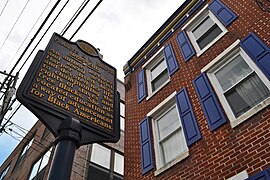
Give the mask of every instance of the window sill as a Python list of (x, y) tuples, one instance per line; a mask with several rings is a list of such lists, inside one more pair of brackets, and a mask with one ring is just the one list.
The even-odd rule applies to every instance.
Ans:
[(156, 90), (147, 96), (146, 100), (149, 100), (151, 98), (164, 87), (170, 82), (170, 79), (168, 80), (161, 86)]
[(236, 119), (232, 121), (230, 121), (230, 124), (232, 128), (234, 128), (248, 119), (257, 113), (262, 110), (270, 104), (270, 97), (269, 97), (263, 101), (248, 111), (247, 112)]
[(168, 169), (169, 169), (176, 164), (181, 161), (185, 159), (189, 156), (189, 152), (188, 150), (182, 153), (175, 159), (171, 161), (165, 165), (161, 167), (154, 172), (154, 175), (157, 176), (162, 173)]

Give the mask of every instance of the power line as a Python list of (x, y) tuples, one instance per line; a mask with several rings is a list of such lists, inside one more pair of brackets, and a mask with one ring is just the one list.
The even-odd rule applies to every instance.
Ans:
[(65, 27), (63, 29), (61, 32), (61, 34), (63, 37), (66, 32), (77, 18), (83, 10), (87, 5), (88, 4), (90, 0), (87, 0), (87, 3), (86, 0), (85, 0), (76, 11)]
[(23, 67), (29, 59), (30, 57), (33, 53), (36, 48), (44, 37), (48, 31), (55, 21), (59, 16), (68, 3), (70, 1), (68, 0), (67, 0), (63, 7), (61, 9), (56, 16), (52, 22), (43, 34), (41, 38), (40, 38), (38, 42), (32, 50), (31, 52), (26, 59), (18, 71), (19, 73)]
[(25, 37), (23, 41), (15, 53), (12, 59), (7, 66), (6, 69), (6, 71), (8, 67), (11, 63), (19, 51), (29, 35), (32, 31), (35, 26), (40, 19), (43, 14), (49, 5), (51, 1), (52, 0), (50, 0), (45, 7), (42, 12), (39, 16), (37, 20), (36, 20), (34, 24), (31, 28), (27, 35)]
[(5, 39), (2, 44), (0, 48), (0, 52), (1, 51), (3, 47), (10, 35), (17, 23), (21, 16), (28, 4), (30, 0), (28, 0), (23, 8), (15, 22), (12, 27)]
[[(60, 2), (62, 0), (58, 0), (53, 7), (39, 28), (36, 32), (32, 39), (31, 40), (28, 44), (24, 51), (19, 58), (7, 76), (4, 80), (3, 84), (1, 85), (0, 90), (1, 91), (9, 77), (10, 77), (12, 73), (15, 69), (18, 64), (19, 63), (26, 52), (35, 39), (36, 37), (39, 33), (43, 27), (46, 23), (49, 18), (56, 8)], [(2, 126), (1, 130), (3, 130), (5, 126)], [(5, 114), (4, 112), (3, 116), (3, 118)], [(17, 73), (18, 74), (19, 70)]]
[[(40, 147), (41, 148), (45, 149), (45, 150), (49, 148), (53, 143), (51, 142), (50, 141), (51, 145), (50, 143), (47, 147), (40, 143), (39, 141), (35, 140), (33, 136), (34, 141), (33, 139), (33, 141), (32, 144), (34, 144)], [(29, 138), (25, 137), (23, 138), (27, 140), (23, 147), (25, 147), (27, 144), (28, 143), (32, 140), (32, 138)], [(20, 140), (15, 137), (10, 133), (10, 134), (6, 132), (6, 134), (7, 134), (13, 138), (17, 141), (21, 142), (21, 140)], [(31, 145), (29, 148), (30, 149), (32, 149), (42, 154), (43, 152), (40, 151), (35, 148)], [(86, 159), (78, 154), (77, 157), (78, 158), (79, 158), (86, 161), (87, 162), (89, 162), (88, 159)], [(73, 163), (79, 166), (83, 167), (85, 166), (81, 166), (83, 165), (77, 163), (74, 161)], [(18, 133), (19, 136), (23, 136), (21, 135)], [(35, 136), (37, 136), (36, 133)]]
[[(11, 76), (12, 73), (24, 55), (28, 49), (35, 39), (36, 37), (39, 33), (49, 18), (60, 2), (62, 0), (58, 0), (53, 7), (50, 12), (49, 12), (47, 16), (35, 34), (31, 40), (28, 44), (24, 51), (19, 58), (9, 73), (7, 77)], [(3, 83), (0, 88), (0, 90), (2, 89), (4, 85), (7, 80), (7, 79), (6, 77)]]
[(84, 24), (93, 13), (101, 3), (103, 0), (100, 0), (88, 15), (81, 24), (70, 38), (69, 40), (71, 40), (77, 33)]
[(5, 9), (9, 1), (10, 0), (7, 0), (7, 1), (4, 6), (0, 14), (0, 16), (1, 16)]
[[(45, 35), (47, 33), (49, 29), (61, 13), (62, 11), (65, 7), (69, 1), (70, 0), (67, 0), (65, 4), (54, 19), (53, 21), (47, 29), (36, 45), (31, 52), (24, 62), (20, 68), (17, 73), (21, 71), (21, 70), (28, 60), (34, 51)], [(89, 0), (85, 3), (83, 2), (79, 8), (80, 10), (79, 11), (75, 17), (67, 27), (64, 32), (65, 33), (69, 28), (74, 21), (75, 21), (78, 16), (86, 6), (90, 0)], [(97, 8), (99, 5), (103, 0), (100, 0), (96, 5), (85, 19), (80, 26), (76, 31), (71, 38), (75, 35), (84, 24), (86, 21)], [(18, 61), (20, 61), (25, 53), (28, 49), (30, 45), (33, 41), (30, 41), (30, 42), (22, 54), (16, 63), (13, 67), (10, 73), (11, 74), (14, 69), (15, 69), (19, 62)], [(36, 33), (34, 37), (35, 38), (41, 27), (40, 27), (38, 31)], [(4, 126), (1, 129), (2, 131), (5, 126)], [(80, 7), (81, 7), (83, 8), (80, 9)], [(52, 8), (51, 12), (53, 10)], [(19, 109), (21, 106), (18, 108)]]
[[(36, 37), (37, 35), (43, 27), (46, 22), (59, 3), (61, 1), (59, 0), (58, 0), (45, 19), (42, 24), (37, 31), (31, 40), (28, 45), (25, 49), (24, 51), (11, 70), (8, 76), (10, 76), (22, 58), (32, 43)], [(92, 10), (81, 24), (74, 33), (71, 37), (70, 40), (72, 39), (84, 24), (92, 14), (97, 8), (103, 0), (100, 0)], [(89, 1), (87, 1), (84, 5), (82, 9), (78, 12), (76, 16), (73, 20), (68, 22), (69, 23), (68, 26), (65, 27), (65, 29), (64, 34), (82, 11)], [(38, 43), (32, 51), (31, 53), (31, 55), (41, 40), (47, 32), (48, 30), (51, 26), (62, 11), (68, 2), (70, 0), (68, 0), (64, 6), (58, 14), (47, 30), (43, 35), (39, 42)], [(3, 130), (5, 126), (10, 120), (13, 116), (18, 110), (21, 106), (22, 105), (20, 105), (8, 120), (4, 126), (2, 128)], [(30, 56), (28, 56), (28, 57), (21, 67), (20, 67), (19, 71), (21, 70), (26, 62)], [(5, 79), (3, 84), (4, 84), (7, 79)], [(2, 88), (2, 87), (0, 88), (1, 90)]]
[[(40, 151), (35, 148), (31, 145), (29, 148), (30, 149), (31, 149), (38, 152), (38, 153), (42, 154), (44, 153)], [(6, 134), (10, 136), (17, 141), (21, 142), (21, 140), (19, 140), (11, 134), (7, 133)], [(46, 150), (47, 149), (49, 149), (47, 148), (51, 146), (50, 144), (48, 147), (42, 146), (44, 147), (40, 146), (38, 147), (42, 148)], [(39, 145), (35, 143), (38, 142), (33, 140), (32, 144), (34, 144)], [(24, 146), (23, 146), (24, 148), (27, 144), (26, 143), (29, 143), (29, 141), (27, 141)], [(28, 140), (29, 140), (30, 139), (25, 138)]]

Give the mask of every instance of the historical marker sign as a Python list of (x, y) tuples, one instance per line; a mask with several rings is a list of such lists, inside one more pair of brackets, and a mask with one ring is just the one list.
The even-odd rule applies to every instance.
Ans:
[(101, 141), (117, 141), (119, 138), (119, 101), (116, 89), (116, 69), (102, 60), (98, 51), (91, 45), (83, 41), (78, 41), (75, 43), (69, 41), (57, 34), (54, 34), (51, 39), (44, 52), (39, 51), (20, 86), (17, 93), (18, 99), (27, 107), (57, 136), (59, 127), (62, 121), (69, 117), (77, 118), (83, 126), (82, 135), (82, 144)]

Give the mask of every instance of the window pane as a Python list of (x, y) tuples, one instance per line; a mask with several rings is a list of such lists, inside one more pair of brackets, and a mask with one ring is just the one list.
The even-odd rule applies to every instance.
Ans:
[(115, 153), (115, 158), (114, 167), (114, 171), (122, 175), (124, 174), (124, 157), (121, 155), (117, 153)]
[(163, 85), (169, 78), (169, 76), (167, 72), (167, 69), (165, 69), (156, 79), (152, 81), (152, 91), (154, 91)]
[(24, 148), (22, 152), (21, 156), (23, 156), (31, 146), (33, 142), (34, 139), (32, 138), (30, 142), (29, 140), (29, 142)]
[(92, 164), (90, 164), (88, 174), (88, 178), (86, 179), (93, 180), (106, 180), (110, 179), (109, 172), (108, 170), (98, 167)]
[(199, 44), (200, 49), (203, 49), (205, 47), (211, 42), (220, 34), (222, 33), (222, 31), (218, 26), (216, 23), (215, 25), (214, 25), (205, 33), (197, 40), (198, 46)]
[(9, 164), (2, 173), (0, 177), (0, 179), (3, 179), (7, 173), (10, 166)]
[(166, 164), (167, 163), (176, 158), (180, 153), (185, 151), (186, 149), (185, 140), (183, 134), (180, 133), (182, 133), (181, 130), (178, 130), (169, 138), (165, 141), (161, 143), (164, 156), (164, 160)]
[(45, 166), (47, 166), (51, 152), (50, 149), (43, 157), (40, 168), (39, 169), (40, 172)]
[(154, 80), (158, 75), (159, 77), (159, 74), (165, 70), (167, 68), (166, 63), (163, 57), (162, 61), (161, 61), (152, 69), (151, 70), (151, 79)]
[(265, 99), (269, 97), (270, 93), (269, 89), (268, 89), (255, 73), (253, 73), (251, 77), (248, 78), (244, 81), (240, 83), (233, 89), (227, 93), (225, 95), (228, 102), (233, 111), (235, 116), (238, 117), (244, 113), (261, 102)]
[(123, 176), (122, 176), (115, 174), (113, 176), (113, 180), (123, 180), (124, 179)]
[(110, 165), (110, 157), (111, 151), (109, 149), (102, 146), (98, 144), (93, 144), (92, 152), (91, 157), (91, 161), (108, 169), (109, 169)]
[(120, 117), (120, 129), (124, 131), (125, 129), (125, 119), (122, 117)]
[(124, 105), (121, 101), (120, 104), (120, 115), (123, 117), (125, 117), (125, 103)]
[(198, 39), (204, 34), (215, 24), (212, 19), (208, 16), (197, 26), (197, 27), (192, 30), (192, 32), (196, 40)]
[(157, 120), (158, 131), (160, 140), (161, 140), (170, 134), (180, 126), (180, 124), (177, 113), (176, 107), (173, 108), (159, 119), (160, 120)]
[(43, 168), (41, 171), (40, 170), (34, 180), (43, 180), (43, 176), (44, 178), (46, 168)]
[(243, 59), (241, 55), (238, 55), (229, 63), (216, 73), (215, 74), (223, 90), (224, 91), (225, 91), (237, 83), (246, 76), (252, 72), (252, 71), (248, 65)]
[(31, 171), (31, 173), (29, 179), (30, 180), (32, 180), (35, 176), (36, 178), (37, 172), (38, 174), (38, 169), (41, 161), (41, 157), (39, 160), (39, 161), (36, 162)]

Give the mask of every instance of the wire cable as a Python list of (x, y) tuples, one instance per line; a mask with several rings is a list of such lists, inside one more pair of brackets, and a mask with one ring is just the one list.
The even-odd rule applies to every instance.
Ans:
[(85, 7), (86, 7), (90, 0), (85, 0), (76, 11), (65, 27), (63, 29), (60, 34), (61, 34), (63, 37), (66, 32), (74, 22), (81, 13)]
[(49, 5), (51, 1), (52, 0), (50, 0), (45, 7), (42, 12), (39, 16), (37, 20), (36, 20), (34, 24), (31, 28), (27, 35), (25, 37), (23, 41), (15, 53), (12, 59), (9, 63), (5, 69), (6, 69), (6, 72), (9, 65), (10, 65), (17, 54), (26, 40), (29, 36), (29, 35), (32, 31), (33, 29), (36, 25), (39, 20), (40, 20), (41, 16), (42, 16)]
[(88, 15), (81, 24), (70, 38), (69, 40), (71, 40), (77, 33), (88, 19), (93, 13), (101, 3), (103, 0), (100, 0)]
[(15, 22), (12, 27), (5, 39), (2, 44), (0, 48), (0, 52), (1, 51), (3, 47), (10, 35), (17, 23), (23, 13), (27, 6), (30, 0), (28, 0), (24, 7), (23, 8)]
[[(47, 16), (35, 34), (31, 40), (28, 44), (24, 51), (19, 58), (9, 73), (7, 77), (11, 76), (12, 72), (14, 71), (16, 67), (19, 63), (24, 55), (35, 39), (36, 37), (39, 33), (49, 18), (56, 8), (60, 2), (62, 0), (58, 0), (55, 4), (51, 10), (48, 14)], [(0, 90), (2, 89), (7, 79), (6, 77), (3, 83), (0, 88)]]
[[(54, 5), (50, 12), (49, 12), (47, 16), (35, 34), (31, 40), (28, 44), (24, 51), (19, 58), (7, 76), (4, 80), (3, 84), (1, 85), (0, 90), (1, 91), (9, 77), (10, 77), (12, 73), (15, 69), (28, 49), (33, 42), (34, 40), (41, 30), (46, 23), (49, 18), (56, 8), (60, 2), (62, 0), (58, 0)], [(5, 125), (0, 129), (0, 132), (4, 129)], [(23, 65), (27, 62), (25, 61)], [(68, 2), (70, 0), (66, 1)], [(17, 74), (19, 72), (18, 70)], [(22, 66), (20, 69), (21, 70)]]
[(44, 37), (50, 28), (59, 16), (68, 3), (70, 1), (68, 0), (66, 2), (57, 15), (49, 26), (46, 30), (45, 33), (44, 32), (41, 38), (40, 38), (38, 42), (32, 50), (31, 52), (26, 59), (18, 71), (19, 73), (23, 67), (29, 59), (30, 57), (33, 53), (36, 48)]
[(1, 16), (5, 9), (9, 1), (10, 0), (7, 0), (7, 1), (4, 6), (0, 14), (0, 16)]

